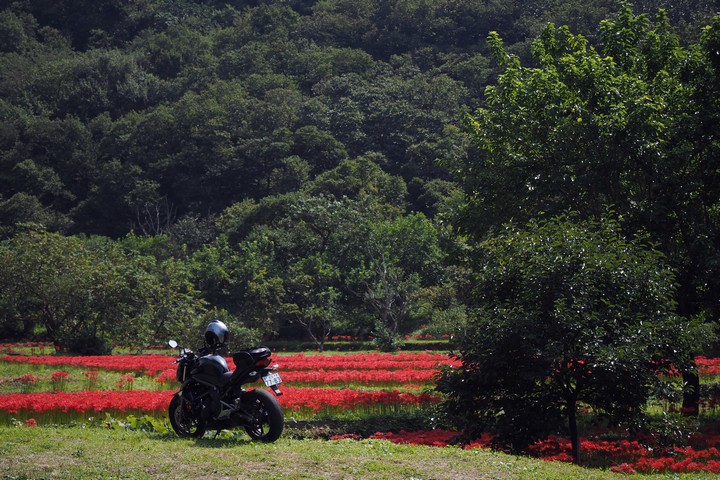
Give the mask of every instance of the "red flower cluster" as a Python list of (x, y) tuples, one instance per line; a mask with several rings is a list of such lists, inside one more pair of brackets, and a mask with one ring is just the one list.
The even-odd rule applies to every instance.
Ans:
[(129, 373), (121, 376), (116, 385), (119, 390), (132, 390), (135, 378), (133, 373)]
[(431, 382), (436, 374), (435, 370), (395, 370), (391, 371), (383, 370), (335, 370), (329, 371), (317, 370), (315, 371), (283, 371), (282, 377), (285, 382), (296, 384), (340, 384), (344, 385), (357, 384), (367, 385), (400, 384), (404, 385), (417, 383), (424, 384)]
[(720, 452), (713, 448), (700, 451), (696, 451), (689, 447), (684, 449), (676, 449), (676, 456), (657, 458), (649, 458), (645, 457), (638, 459), (635, 463), (626, 465), (641, 473), (649, 473), (670, 471), (680, 473), (698, 472), (703, 471), (707, 472), (720, 473)]
[(70, 375), (64, 371), (58, 371), (53, 373), (52, 373), (50, 378), (52, 386), (53, 391), (60, 391), (64, 390), (66, 383), (67, 379)]
[(53, 347), (52, 342), (20, 342), (18, 343), (10, 343), (0, 344), (0, 349), (6, 349), (27, 348), (40, 348)]
[(20, 382), (24, 385), (35, 385), (38, 383), (39, 379), (33, 374), (25, 374), (20, 377)]
[[(399, 354), (365, 353), (330, 357), (323, 355), (308, 355), (300, 354), (275, 357), (281, 362), (284, 369), (291, 370), (387, 370), (431, 370), (442, 364), (458, 366), (459, 362), (445, 355), (433, 353), (403, 353)], [(148, 355), (82, 356), (84, 357), (47, 355), (31, 356), (0, 356), (0, 361), (57, 366), (76, 366), (86, 368), (97, 368), (118, 371), (143, 373), (147, 375), (153, 375), (168, 369), (174, 361), (169, 355)], [(233, 368), (232, 358), (228, 358), (228, 364)]]
[[(283, 369), (283, 377), (286, 382), (304, 384), (336, 384), (347, 385), (352, 384), (375, 385), (400, 384), (425, 384), (431, 382), (439, 364), (458, 365), (457, 361), (451, 360), (448, 356), (434, 353), (374, 354), (356, 354), (330, 357), (323, 355), (308, 355), (300, 354), (276, 357), (281, 362)], [(158, 375), (158, 382), (162, 383), (175, 380), (175, 370), (170, 357), (163, 355), (138, 355), (92, 356), (80, 357), (46, 355), (42, 356), (8, 356), (0, 357), (0, 361), (19, 362), (33, 364), (74, 366), (128, 372), (139, 372), (149, 375)], [(234, 369), (233, 359), (227, 358), (229, 366)], [(124, 382), (121, 388), (127, 386), (128, 382)]]
[(176, 369), (168, 369), (161, 372), (154, 380), (158, 383), (170, 383), (176, 381)]
[(168, 368), (173, 363), (174, 359), (165, 355), (123, 355), (101, 356), (84, 356), (80, 357), (72, 356), (41, 355), (37, 356), (7, 356), (0, 356), (0, 361), (55, 366), (74, 366), (84, 368), (94, 368), (117, 371), (142, 373), (148, 375), (153, 375)]
[(32, 354), (39, 353), (43, 353), (50, 350), (52, 352), (56, 350), (54, 344), (51, 342), (20, 342), (18, 343), (10, 343), (0, 344), (0, 352), (18, 354), (29, 349)]
[(401, 353), (397, 354), (377, 353), (364, 353), (347, 355), (329, 356), (320, 354), (314, 355), (308, 355), (300, 354), (284, 356), (276, 358), (282, 363), (283, 370), (310, 370), (314, 371), (327, 370), (432, 370), (442, 364), (459, 366), (460, 362), (452, 359), (446, 355), (434, 353)]
[[(377, 432), (369, 437), (373, 439), (382, 439), (390, 441), (394, 443), (402, 444), (423, 445), (445, 447), (454, 443), (458, 434), (454, 431), (444, 430), (439, 430), (409, 432), (402, 430), (398, 433), (386, 432)], [(488, 448), (490, 445), (491, 437), (487, 434), (482, 437), (468, 444), (463, 444), (462, 447), (470, 449), (475, 448)]]
[[(12, 414), (22, 411), (40, 413), (55, 411), (68, 412), (109, 411), (125, 411), (129, 410), (156, 411), (166, 409), (173, 394), (173, 391), (158, 391), (135, 390), (121, 391), (110, 390), (106, 391), (91, 391), (0, 395), (0, 410)], [(285, 409), (294, 410), (307, 409), (313, 411), (319, 411), (329, 408), (338, 408), (347, 409), (380, 405), (419, 405), (438, 401), (437, 397), (426, 394), (417, 394), (394, 391), (362, 391), (347, 389), (340, 390), (316, 388), (285, 388), (283, 396), (278, 398)]]
[[(622, 473), (649, 473), (670, 471), (679, 473), (704, 471), (716, 473), (720, 473), (720, 450), (705, 444), (698, 451), (693, 447), (677, 447), (668, 452), (661, 453), (657, 450), (641, 445), (638, 441), (624, 440), (599, 440), (593, 441), (582, 439), (580, 449), (586, 463), (612, 464), (611, 470)], [(571, 448), (569, 440), (553, 436), (533, 445), (530, 451), (531, 455), (548, 460), (572, 461), (570, 454)], [(718, 441), (716, 436), (698, 436), (696, 441), (703, 438), (707, 441), (711, 440)]]
[(57, 371), (53, 373), (52, 373), (50, 378), (52, 379), (50, 380), (56, 382), (66, 380), (69, 375), (67, 372), (63, 371)]
[(698, 368), (698, 372), (702, 375), (715, 375), (720, 374), (720, 358), (708, 358), (703, 356), (695, 357), (696, 364)]
[[(615, 462), (629, 461), (649, 454), (648, 449), (635, 440), (615, 440), (611, 441), (603, 440), (593, 441), (585, 440), (581, 440), (580, 449), (584, 456), (602, 456), (614, 459)], [(570, 441), (565, 438), (550, 435), (547, 439), (537, 442), (531, 446), (529, 451), (531, 455), (549, 460), (564, 460), (571, 461), (570, 453), (571, 449)]]
[[(663, 456), (654, 456), (654, 451), (641, 445), (637, 441), (621, 440), (610, 441), (602, 440), (593, 441), (581, 440), (581, 451), (586, 464), (599, 464), (609, 466), (612, 471), (622, 473), (648, 473), (675, 472), (679, 473), (700, 472), (720, 473), (720, 450), (714, 447), (697, 450), (692, 447), (677, 448)], [(444, 430), (428, 431), (377, 432), (369, 438), (387, 440), (394, 443), (445, 447), (454, 443), (457, 432)], [(531, 448), (531, 455), (549, 461), (571, 461), (569, 441), (552, 435), (547, 439), (536, 443)], [(486, 434), (468, 445), (463, 445), (463, 448), (488, 448), (492, 442), (490, 436)], [(331, 440), (362, 439), (358, 434), (333, 436)]]
[(106, 391), (90, 391), (70, 392), (15, 394), (4, 395), (0, 396), (0, 410), (14, 415), (20, 411), (38, 413), (44, 413), (57, 411), (64, 412), (76, 412), (80, 413), (91, 412), (140, 410), (141, 411), (161, 411), (167, 408), (173, 393), (169, 391), (156, 392), (139, 390), (120, 392), (112, 390)]
[(85, 386), (87, 390), (93, 390), (97, 389), (98, 385), (99, 375), (97, 371), (84, 371), (83, 374), (86, 379), (86, 384)]
[(303, 388), (287, 388), (283, 389), (284, 395), (279, 400), (284, 409), (297, 410), (305, 409), (316, 412), (328, 409), (350, 409), (360, 407), (369, 408), (385, 406), (419, 406), (425, 404), (438, 403), (439, 397), (428, 394), (418, 394), (396, 391), (364, 391), (349, 389)]

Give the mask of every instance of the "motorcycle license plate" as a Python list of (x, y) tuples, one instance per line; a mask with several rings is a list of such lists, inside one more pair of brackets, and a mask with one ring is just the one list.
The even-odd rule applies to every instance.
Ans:
[(262, 379), (266, 386), (270, 387), (271, 386), (279, 384), (282, 382), (280, 375), (277, 373), (271, 373), (266, 376), (262, 377)]

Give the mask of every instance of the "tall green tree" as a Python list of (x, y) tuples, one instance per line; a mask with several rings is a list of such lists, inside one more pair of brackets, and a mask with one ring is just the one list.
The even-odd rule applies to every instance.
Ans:
[(495, 85), (486, 89), (485, 106), (467, 118), (467, 127), (476, 142), (477, 155), (456, 168), (468, 192), (467, 225), (480, 237), (510, 219), (527, 220), (543, 212), (558, 213), (571, 208), (585, 217), (598, 217), (609, 204), (625, 218), (629, 232), (645, 227), (675, 270), (679, 284), (679, 312), (689, 315), (706, 312), (709, 318), (720, 319), (718, 296), (720, 245), (716, 240), (720, 231), (716, 174), (718, 165), (717, 40), (718, 19), (706, 28), (699, 43), (683, 49), (663, 10), (654, 16), (636, 15), (626, 4), (615, 19), (601, 22), (602, 50), (592, 47), (584, 36), (571, 33), (567, 27), (548, 26), (532, 47), (536, 67), (523, 67), (519, 58), (507, 52), (497, 34), (490, 35), (489, 42), (503, 71)]
[(395, 350), (400, 342), (400, 335), (412, 331), (416, 325), (411, 324), (412, 313), (419, 305), (423, 289), (439, 284), (442, 280), (444, 254), (439, 247), (437, 230), (423, 214), (416, 214), (364, 224), (360, 230), (360, 236), (354, 239), (349, 254), (351, 261), (346, 274), (346, 287), (363, 301), (374, 317), (373, 333), (380, 348), (389, 351)]
[(310, 255), (295, 262), (286, 273), (285, 289), (288, 293), (288, 299), (292, 304), (289, 309), (290, 322), (302, 326), (310, 337), (317, 345), (320, 350), (324, 350), (325, 339), (330, 336), (337, 323), (339, 310), (338, 302), (340, 295), (338, 285), (340, 273), (337, 267), (328, 261), (327, 255)]
[(171, 259), (159, 262), (154, 257), (137, 255), (121, 249), (119, 245), (106, 238), (93, 237), (85, 240), (78, 237), (68, 237), (31, 228), (0, 244), (0, 318), (3, 332), (25, 335), (39, 333), (62, 348), (79, 353), (109, 353), (112, 343), (145, 345), (184, 331), (204, 313), (204, 306), (192, 285), (182, 263)]
[(575, 215), (564, 215), (542, 220), (531, 220), (525, 226), (507, 225), (496, 236), (480, 244), (475, 258), (474, 299), (466, 330), (459, 338), (458, 356), (463, 363), (459, 368), (445, 370), (437, 387), (446, 394), (445, 409), (469, 438), (487, 428), (496, 433), (496, 443), (515, 451), (524, 451), (530, 443), (561, 427), (563, 420), (572, 444), (572, 458), (577, 463), (580, 458), (578, 415), (580, 401), (611, 421), (628, 424), (642, 417), (643, 409), (662, 373), (668, 373), (674, 368), (692, 368), (695, 348), (707, 335), (700, 323), (677, 316), (673, 273), (664, 263), (662, 254), (648, 246), (646, 237), (626, 238), (619, 222), (606, 218), (596, 221), (582, 221)]
[(32, 332), (36, 325), (47, 331), (47, 337), (66, 349), (82, 339), (102, 349), (101, 345), (107, 341), (107, 327), (114, 322), (122, 322), (128, 313), (127, 305), (117, 302), (118, 296), (122, 296), (123, 287), (120, 276), (112, 264), (92, 254), (79, 239), (52, 234), (32, 232), (16, 236), (2, 248), (2, 294), (3, 316), (5, 321), (24, 322), (23, 332)]

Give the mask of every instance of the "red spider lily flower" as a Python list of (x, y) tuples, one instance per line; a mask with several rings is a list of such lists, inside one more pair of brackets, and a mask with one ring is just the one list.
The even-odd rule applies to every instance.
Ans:
[(133, 373), (121, 376), (117, 383), (118, 390), (122, 390), (124, 389), (128, 390), (132, 390), (135, 378)]
[(66, 372), (64, 371), (58, 371), (51, 374), (51, 380), (54, 381), (60, 381), (65, 379), (70, 375)]
[(39, 379), (33, 374), (25, 374), (20, 377), (20, 382), (25, 385), (35, 385), (38, 383)]
[(25, 427), (36, 427), (38, 426), (37, 422), (35, 418), (30, 418), (22, 425)]
[(363, 391), (348, 389), (302, 388), (286, 387), (283, 396), (279, 399), (282, 406), (289, 410), (307, 409), (316, 412), (330, 408), (352, 409), (358, 407), (389, 406), (415, 406), (440, 402), (440, 397), (428, 394), (418, 394), (395, 391)]

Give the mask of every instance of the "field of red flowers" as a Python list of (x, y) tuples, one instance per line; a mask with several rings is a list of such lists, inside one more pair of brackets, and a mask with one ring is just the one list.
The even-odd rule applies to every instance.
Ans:
[[(29, 426), (86, 422), (91, 417), (108, 414), (116, 418), (125, 415), (150, 415), (163, 419), (175, 387), (174, 357), (170, 354), (77, 357), (56, 355), (49, 345), (0, 345), (0, 423)], [(331, 418), (350, 413), (360, 416), (377, 414), (386, 415), (420, 412), (441, 399), (429, 391), (439, 365), (455, 363), (449, 356), (438, 353), (416, 352), (393, 354), (369, 353), (341, 354), (283, 354), (275, 356), (284, 382), (280, 401), (288, 417), (302, 420)], [(720, 432), (713, 421), (705, 421), (705, 431), (685, 438), (679, 445), (649, 436), (642, 438), (628, 438), (616, 432), (594, 430), (582, 443), (583, 464), (622, 472), (681, 472), (704, 471), (720, 473)], [(384, 431), (371, 436), (399, 443), (446, 446), (454, 442), (456, 432), (445, 430), (426, 431)], [(549, 460), (570, 461), (570, 442), (558, 437), (552, 437), (533, 445), (531, 454)], [(715, 381), (720, 373), (720, 360), (698, 357), (697, 362), (703, 379)], [(716, 403), (709, 400), (703, 405), (704, 417), (717, 419)], [(487, 448), (491, 443), (487, 434), (464, 448)], [(336, 439), (353, 438), (357, 435), (340, 435)]]
[[(31, 417), (37, 421), (45, 417), (56, 423), (60, 414), (78, 414), (74, 421), (82, 421), (84, 414), (107, 412), (112, 414), (127, 413), (164, 413), (172, 394), (172, 389), (176, 388), (174, 358), (171, 354), (98, 356), (22, 355), (0, 355), (0, 364), (26, 364), (29, 373), (5, 381), (13, 381), (20, 387), (19, 392), (0, 395), (0, 421), (3, 415), (23, 419)], [(429, 353), (387, 355), (376, 353), (347, 355), (313, 355), (295, 354), (274, 357), (281, 367), (284, 395), (279, 399), (284, 409), (296, 418), (304, 419), (354, 410), (362, 414), (383, 414), (412, 411), (437, 402), (440, 398), (422, 391), (431, 384), (438, 365), (453, 363), (446, 355)], [(43, 378), (31, 371), (42, 366), (59, 368), (45, 379), (51, 383), (50, 391), (31, 391)], [(108, 387), (97, 384), (98, 371), (123, 372), (115, 384)], [(138, 390), (133, 388), (134, 381), (142, 377), (153, 377), (153, 389)], [(71, 387), (74, 382), (83, 387), (94, 384), (95, 388), (77, 391)], [(232, 359), (227, 358), (230, 368), (235, 368)], [(70, 375), (66, 370), (77, 372)]]

